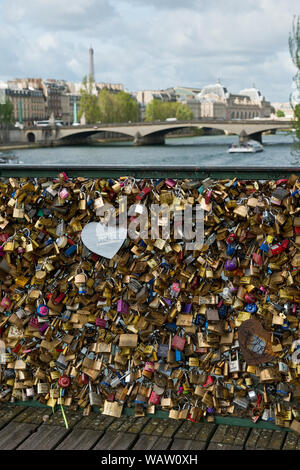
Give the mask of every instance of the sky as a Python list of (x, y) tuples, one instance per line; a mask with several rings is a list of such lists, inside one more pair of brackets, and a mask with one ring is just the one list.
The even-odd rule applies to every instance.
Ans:
[(177, 86), (201, 87), (219, 81), (233, 94), (255, 85), (270, 102), (287, 102), (292, 89), (293, 77), (296, 71), (290, 58), (288, 39), (294, 15), (300, 15), (300, 0), (91, 0), (0, 0), (0, 81), (24, 77), (54, 78), (80, 82), (89, 69), (89, 47), (94, 48), (95, 80), (99, 82), (122, 83), (128, 91), (161, 89)]

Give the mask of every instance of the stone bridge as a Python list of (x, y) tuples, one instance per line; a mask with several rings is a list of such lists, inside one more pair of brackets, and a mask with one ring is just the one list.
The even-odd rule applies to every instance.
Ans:
[(228, 121), (224, 120), (200, 119), (201, 120), (181, 121), (145, 122), (113, 124), (104, 124), (80, 126), (60, 126), (34, 127), (23, 130), (23, 140), (29, 142), (46, 143), (69, 143), (71, 144), (87, 142), (92, 135), (102, 132), (118, 133), (133, 138), (134, 145), (146, 145), (163, 144), (166, 134), (177, 129), (192, 128), (218, 129), (228, 133), (239, 135), (241, 140), (245, 135), (260, 142), (262, 142), (262, 132), (279, 129), (290, 129), (292, 126), (292, 121), (283, 119), (273, 120), (266, 119), (264, 120), (234, 120)]

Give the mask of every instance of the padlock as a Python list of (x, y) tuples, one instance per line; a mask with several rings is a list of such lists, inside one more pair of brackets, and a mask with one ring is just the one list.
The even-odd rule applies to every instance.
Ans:
[(81, 191), (79, 196), (78, 209), (82, 211), (85, 210), (86, 210), (87, 206), (86, 194), (82, 191)]
[(49, 314), (49, 309), (43, 300), (38, 300), (37, 303), (36, 314), (37, 312), (38, 317), (42, 317), (43, 318), (48, 316)]
[(78, 293), (81, 295), (83, 295), (87, 293), (86, 285), (86, 281), (87, 277), (85, 273), (81, 272), (81, 273), (75, 275), (75, 280), (74, 282), (76, 286), (78, 289)]
[(60, 198), (63, 200), (67, 199), (69, 197), (69, 193), (66, 188), (62, 188), (64, 189), (61, 189), (59, 193), (58, 193)]
[(240, 371), (240, 367), (239, 354), (237, 349), (236, 352), (236, 359), (232, 361), (231, 352), (229, 354), (229, 373), (241, 372)]
[(91, 406), (101, 407), (103, 403), (103, 400), (101, 399), (101, 395), (96, 391), (92, 389), (92, 385), (90, 381), (89, 382), (89, 402)]

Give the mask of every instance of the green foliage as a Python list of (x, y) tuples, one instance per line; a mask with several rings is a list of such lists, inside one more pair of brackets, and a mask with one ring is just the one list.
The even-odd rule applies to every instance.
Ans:
[[(298, 91), (298, 97), (300, 92), (300, 16), (294, 16), (293, 21), (292, 30), (289, 35), (289, 49), (292, 60), (297, 69), (297, 74), (293, 77), (294, 83)], [(298, 104), (293, 102), (293, 93), (290, 98), (290, 102), (294, 113), (294, 119), (293, 126), (296, 130), (295, 134), (295, 138), (294, 147), (296, 152), (300, 152), (300, 104)]]
[(279, 110), (281, 109), (277, 110), (276, 116), (279, 118), (285, 117), (285, 113), (281, 110)]
[(300, 139), (300, 104), (297, 104), (294, 108), (294, 115), (293, 126), (295, 129), (295, 136), (298, 142), (298, 146), (299, 145)]
[(193, 119), (193, 113), (187, 105), (177, 102), (163, 102), (154, 98), (146, 107), (145, 116), (145, 121), (149, 122), (158, 120), (163, 121), (169, 118), (175, 118), (178, 120), (189, 120)]
[(85, 113), (86, 123), (89, 124), (95, 123), (99, 121), (100, 111), (98, 104), (98, 100), (97, 95), (93, 94), (93, 81), (91, 77), (87, 81), (87, 77), (85, 76), (82, 83), (83, 86), (80, 91), (79, 110), (78, 115), (80, 120), (82, 116)]
[(204, 132), (202, 128), (191, 128), (193, 136), (203, 136)]
[(7, 98), (4, 104), (0, 104), (0, 125), (2, 128), (7, 127), (10, 125), (14, 124), (15, 120), (14, 119), (14, 110), (12, 102)]
[(123, 91), (117, 93), (113, 93), (104, 88), (97, 95), (93, 93), (94, 83), (90, 77), (89, 81), (85, 75), (82, 83), (82, 87), (80, 91), (79, 110), (78, 116), (80, 120), (84, 112), (86, 120), (86, 124), (90, 124), (99, 122), (106, 123), (118, 123), (131, 121), (136, 123), (139, 119), (139, 107), (137, 101), (132, 98), (130, 94)]
[(100, 111), (100, 118), (101, 122), (108, 123), (118, 123), (131, 121), (132, 122), (137, 122), (139, 119), (139, 107), (137, 101), (132, 98), (130, 94), (123, 91), (116, 93), (111, 93), (105, 88), (100, 91), (98, 98), (98, 104)]

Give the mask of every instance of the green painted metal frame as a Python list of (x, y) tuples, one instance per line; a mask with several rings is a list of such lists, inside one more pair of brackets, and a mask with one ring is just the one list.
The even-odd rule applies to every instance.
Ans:
[[(265, 167), (210, 167), (184, 166), (180, 167), (170, 166), (128, 166), (116, 167), (113, 165), (91, 166), (57, 165), (37, 166), (39, 165), (0, 165), (0, 177), (56, 177), (58, 173), (65, 171), (69, 177), (116, 178), (123, 176), (132, 176), (136, 178), (161, 178), (165, 177), (178, 178), (203, 179), (207, 177), (223, 179), (232, 178), (252, 180), (253, 179), (267, 180), (288, 177), (292, 174), (300, 175), (300, 167), (279, 167), (275, 168)], [(268, 429), (290, 431), (290, 429), (279, 427), (272, 423), (262, 421), (255, 423), (248, 419), (233, 417), (215, 416), (215, 424), (221, 424), (248, 427), (262, 429)], [(42, 407), (49, 408), (46, 406), (37, 401), (29, 401), (27, 402), (17, 401), (13, 404), (24, 406)], [(168, 412), (159, 409), (155, 414), (148, 416), (155, 418), (168, 418)], [(123, 411), (123, 415), (131, 416), (135, 413), (133, 408), (126, 407)], [(93, 411), (99, 412), (98, 408), (93, 408)]]
[(274, 168), (266, 167), (259, 167), (202, 166), (142, 166), (134, 166), (126, 165), (117, 167), (113, 165), (86, 166), (64, 165), (6, 165), (4, 164), (0, 166), (0, 176), (5, 177), (56, 177), (58, 173), (65, 171), (69, 177), (82, 177), (97, 178), (101, 177), (106, 178), (117, 178), (123, 176), (131, 176), (137, 178), (161, 178), (165, 177), (174, 178), (181, 178), (202, 179), (207, 177), (223, 179), (231, 178), (246, 179), (250, 180), (255, 179), (266, 180), (287, 177), (292, 174), (296, 174), (300, 177), (300, 167), (278, 167)]

